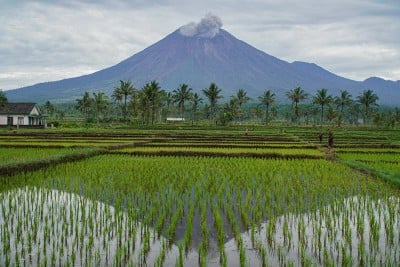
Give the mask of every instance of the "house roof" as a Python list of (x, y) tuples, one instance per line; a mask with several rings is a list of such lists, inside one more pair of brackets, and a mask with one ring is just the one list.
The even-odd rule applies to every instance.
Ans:
[(36, 103), (6, 103), (2, 106), (0, 106), (0, 115), (10, 115), (14, 114), (29, 115), (32, 111), (36, 105)]

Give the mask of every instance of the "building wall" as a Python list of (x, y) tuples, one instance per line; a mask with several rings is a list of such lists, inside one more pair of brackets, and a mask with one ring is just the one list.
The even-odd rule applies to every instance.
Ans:
[(30, 120), (28, 116), (24, 115), (0, 115), (0, 126), (7, 126), (8, 124), (8, 118), (11, 117), (13, 118), (12, 126), (44, 126), (45, 122), (43, 119), (35, 118), (31, 118), (31, 124), (29, 120)]
[(0, 115), (0, 125), (7, 125), (7, 116), (3, 115)]
[(14, 126), (19, 125), (29, 125), (29, 120), (28, 116), (24, 115), (0, 115), (0, 125), (8, 125), (8, 118), (11, 117), (13, 118), (13, 124)]

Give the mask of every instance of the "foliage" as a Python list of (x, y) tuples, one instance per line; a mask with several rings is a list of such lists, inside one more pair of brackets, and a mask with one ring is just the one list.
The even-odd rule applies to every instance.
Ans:
[(1, 89), (0, 91), (0, 107), (4, 105), (4, 104), (8, 102), (8, 100), (6, 95)]
[(84, 114), (86, 120), (88, 120), (90, 111), (92, 106), (93, 100), (90, 96), (88, 92), (85, 92), (82, 98), (80, 99), (76, 99), (77, 102), (76, 107), (76, 108)]
[(364, 125), (368, 121), (370, 113), (370, 107), (376, 105), (379, 98), (372, 90), (368, 89), (369, 90), (364, 90), (362, 94), (361, 95), (357, 97), (357, 101), (364, 107)]
[(313, 103), (321, 106), (321, 124), (323, 123), (324, 113), (324, 106), (328, 105), (333, 101), (333, 97), (332, 96), (327, 94), (327, 89), (323, 89), (325, 88), (318, 90), (315, 96), (313, 96)]
[(263, 92), (263, 95), (258, 97), (258, 98), (261, 103), (261, 104), (265, 106), (265, 124), (268, 125), (269, 119), (269, 108), (275, 101), (275, 93), (272, 93), (271, 90), (267, 89)]
[[(267, 88), (257, 99), (260, 107), (248, 97), (245, 89), (241, 88), (224, 103), (219, 106), (219, 99), (223, 98), (221, 89), (214, 83), (201, 91), (209, 102), (202, 104), (202, 98), (187, 84), (181, 84), (174, 90), (166, 93), (155, 80), (145, 84), (141, 90), (137, 91), (131, 86), (131, 82), (121, 81), (120, 87), (116, 87), (111, 97), (115, 101), (114, 105), (109, 103), (107, 109), (101, 114), (96, 110), (93, 98), (86, 92), (81, 99), (77, 99), (76, 109), (83, 113), (86, 122), (125, 122), (126, 126), (134, 123), (146, 125), (163, 124), (167, 116), (174, 114), (184, 117), (187, 109), (189, 111), (193, 126), (195, 121), (203, 122), (208, 119), (217, 123), (218, 121), (223, 125), (234, 125), (230, 123), (236, 120), (241, 124), (257, 124), (261, 122), (267, 125), (271, 122), (271, 118), (274, 118), (274, 123), (278, 125), (295, 123), (308, 125), (327, 122), (331, 125), (341, 126), (346, 125), (358, 125), (363, 118), (365, 124), (372, 123), (380, 127), (396, 127), (400, 120), (395, 108), (380, 107), (376, 108), (377, 114), (372, 117), (372, 107), (377, 106), (378, 96), (371, 90), (366, 90), (353, 101), (350, 93), (346, 90), (341, 90), (338, 96), (329, 95), (328, 90), (323, 88), (317, 91), (310, 101), (306, 101), (309, 94), (299, 87), (293, 89), (286, 92), (286, 96), (291, 102), (291, 107), (287, 104), (274, 105), (277, 95)], [(71, 110), (57, 109), (57, 119), (63, 120), (65, 116), (71, 118)], [(134, 90), (124, 90), (128, 93), (124, 94), (121, 89), (126, 87)], [(190, 101), (190, 108), (185, 106)], [(131, 119), (126, 120), (129, 114)], [(264, 112), (259, 108), (263, 106)], [(320, 105), (320, 111), (316, 106)], [(171, 105), (176, 103), (177, 107)], [(304, 120), (300, 119), (304, 116)]]
[(136, 90), (132, 85), (131, 81), (126, 81), (120, 80), (120, 83), (119, 87), (114, 88), (113, 94), (112, 97), (116, 102), (121, 102), (123, 99), (123, 117), (124, 121), (126, 121), (128, 113), (127, 105), (128, 101), (128, 97), (131, 97), (135, 95), (136, 91)]
[(308, 96), (308, 92), (307, 94), (301, 87), (297, 87), (287, 92), (286, 93), (287, 98), (292, 101), (292, 108), (294, 104), (294, 113), (296, 118), (296, 122), (299, 123), (299, 116), (300, 114), (298, 105), (301, 101), (305, 100)]
[(188, 88), (190, 87), (186, 84), (181, 84), (177, 89), (173, 90), (172, 98), (174, 102), (174, 103), (178, 103), (179, 111), (180, 109), (180, 114), (181, 118), (184, 118), (185, 102), (191, 99), (192, 93), (191, 95), (192, 88)]
[(220, 99), (224, 96), (221, 95), (221, 91), (222, 91), (215, 83), (211, 83), (209, 87), (205, 89), (202, 90), (203, 94), (206, 96), (209, 101), (209, 108), (211, 116), (211, 119), (214, 119), (216, 111), (218, 99)]

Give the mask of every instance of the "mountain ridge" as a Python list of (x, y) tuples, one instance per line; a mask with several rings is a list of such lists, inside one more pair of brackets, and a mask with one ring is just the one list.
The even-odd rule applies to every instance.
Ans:
[(240, 88), (245, 89), (250, 97), (257, 97), (267, 88), (273, 90), (279, 98), (284, 98), (285, 92), (299, 86), (312, 95), (321, 88), (327, 88), (330, 94), (338, 95), (340, 90), (348, 90), (354, 97), (366, 89), (373, 89), (380, 98), (380, 103), (392, 105), (398, 104), (397, 100), (400, 96), (400, 81), (388, 81), (375, 77), (371, 77), (363, 81), (356, 81), (339, 76), (322, 68), (314, 63), (295, 61), (290, 63), (268, 54), (248, 44), (222, 29), (212, 32), (212, 37), (206, 30), (204, 34), (183, 35), (181, 27), (143, 50), (114, 65), (87, 75), (33, 85), (17, 89), (5, 91), (9, 101), (30, 101), (43, 102), (48, 100), (53, 101), (70, 101), (80, 97), (85, 91), (94, 92), (100, 90), (111, 96), (113, 88), (119, 84), (119, 80), (130, 80), (136, 88), (140, 88), (147, 82), (156, 80), (165, 91), (171, 91), (175, 89), (182, 83), (186, 83), (196, 92), (200, 92), (214, 81), (221, 89), (225, 97), (232, 95)]

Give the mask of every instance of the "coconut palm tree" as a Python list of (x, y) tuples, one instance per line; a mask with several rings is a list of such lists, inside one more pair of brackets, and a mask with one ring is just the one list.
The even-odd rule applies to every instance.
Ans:
[(235, 97), (231, 97), (230, 101), (222, 106), (222, 110), (220, 118), (221, 123), (224, 125), (234, 120), (234, 119), (237, 115), (239, 111), (239, 106)]
[(93, 101), (88, 92), (85, 92), (82, 98), (83, 99), (76, 99), (77, 103), (76, 105), (76, 109), (80, 111), (85, 115), (85, 119), (88, 120), (89, 116), (89, 114)]
[(364, 90), (362, 94), (357, 97), (357, 101), (362, 105), (364, 106), (364, 123), (365, 125), (369, 117), (369, 110), (372, 105), (377, 105), (376, 101), (380, 98), (370, 89), (366, 90)]
[[(123, 99), (123, 96), (120, 90), (116, 90), (116, 88), (115, 88), (112, 95), (111, 96), (112, 100), (117, 104), (118, 108), (118, 111), (120, 107), (119, 106)], [(120, 111), (120, 116), (122, 117), (124, 113), (124, 111), (123, 106)]]
[(43, 107), (46, 112), (47, 115), (52, 116), (53, 116), (54, 111), (55, 113), (55, 108), (53, 104), (49, 101), (46, 101)]
[(298, 103), (299, 103), (303, 100), (304, 100), (308, 97), (308, 93), (306, 93), (301, 87), (297, 87), (287, 92), (286, 93), (287, 98), (292, 101), (292, 108), (294, 104), (294, 107), (295, 111), (296, 121), (299, 122), (299, 112)]
[(147, 123), (149, 120), (148, 116), (152, 117), (151, 118), (151, 123), (154, 124), (156, 112), (159, 107), (161, 104), (161, 97), (164, 91), (161, 88), (157, 82), (153, 80), (149, 83), (146, 83), (141, 92), (141, 98), (140, 105), (142, 108), (143, 114), (147, 114)]
[(259, 101), (265, 106), (265, 121), (266, 125), (268, 124), (269, 114), (269, 109), (270, 105), (274, 103), (275, 101), (275, 93), (272, 93), (271, 90), (267, 89), (266, 89), (263, 94), (263, 95), (258, 97)]
[(335, 97), (334, 101), (337, 106), (340, 107), (340, 111), (343, 115), (345, 105), (346, 106), (349, 106), (352, 102), (352, 95), (346, 90), (341, 90), (340, 93), (340, 95)]
[(342, 122), (345, 118), (344, 113), (344, 108), (347, 107), (347, 108), (350, 107), (353, 102), (352, 97), (352, 96), (349, 92), (345, 90), (341, 90), (339, 96), (337, 96), (334, 98), (334, 102), (336, 105), (338, 110), (340, 106), (340, 111), (337, 115), (338, 120), (338, 126), (340, 126)]
[(109, 104), (108, 99), (104, 92), (97, 92), (99, 93), (94, 92), (93, 95), (93, 100), (94, 106), (96, 113), (97, 122), (99, 122), (99, 119), (102, 114), (103, 116), (107, 109)]
[(174, 103), (178, 103), (179, 111), (180, 109), (180, 114), (181, 118), (184, 118), (184, 107), (185, 101), (190, 100), (192, 88), (188, 88), (190, 87), (186, 84), (180, 84), (178, 88), (174, 90), (173, 89), (173, 94), (172, 96), (174, 100)]
[(322, 88), (320, 91), (319, 89), (314, 97), (313, 95), (313, 104), (317, 104), (321, 106), (321, 125), (323, 122), (324, 106), (327, 105), (333, 101), (333, 97), (332, 96), (327, 94), (327, 89)]
[(242, 109), (242, 105), (248, 102), (251, 98), (247, 96), (247, 92), (243, 89), (239, 89), (236, 94), (236, 96), (232, 96), (235, 98), (235, 102), (238, 107), (239, 119), (239, 121), (241, 121)]
[(8, 101), (6, 94), (1, 90), (0, 91), (0, 107), (6, 104)]
[(209, 107), (212, 120), (214, 117), (215, 119), (215, 115), (218, 98), (219, 99), (223, 98), (221, 94), (220, 96), (221, 90), (215, 83), (211, 83), (209, 87), (202, 90), (203, 94), (208, 98), (210, 106), (209, 104)]
[(198, 105), (203, 102), (203, 100), (197, 93), (193, 93), (195, 94), (192, 94), (190, 100), (192, 104), (192, 125), (196, 120), (196, 113), (198, 109)]
[(115, 87), (114, 89), (113, 98), (117, 100), (121, 101), (123, 97), (124, 103), (123, 116), (125, 121), (126, 121), (127, 113), (127, 103), (128, 97), (133, 95), (135, 91), (135, 89), (132, 85), (131, 81), (126, 81), (120, 80), (120, 84), (119, 87)]
[(171, 109), (171, 105), (173, 102), (174, 101), (173, 94), (172, 92), (167, 92), (169, 93), (166, 93), (165, 97), (165, 101), (167, 112), (168, 114), (171, 110), (169, 109)]

